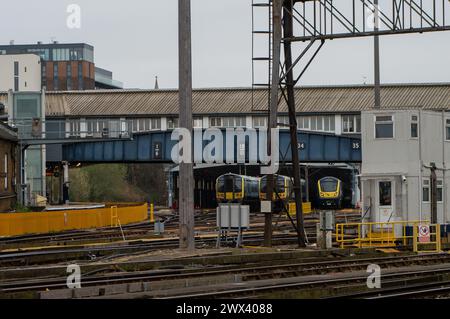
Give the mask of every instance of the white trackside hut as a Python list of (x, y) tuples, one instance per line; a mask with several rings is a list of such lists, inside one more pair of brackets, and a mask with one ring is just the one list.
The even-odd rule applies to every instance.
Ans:
[[(415, 221), (420, 220), (435, 223), (448, 223), (450, 219), (449, 206), (450, 192), (448, 188), (450, 175), (447, 170), (450, 166), (450, 114), (443, 111), (432, 111), (408, 108), (409, 109), (382, 109), (362, 112), (362, 156), (363, 162), (361, 175), (363, 208), (364, 221), (369, 222)], [(436, 206), (437, 216), (432, 215), (432, 200), (436, 196)], [(432, 191), (432, 183), (436, 181), (436, 190), (433, 198)], [(436, 178), (432, 178), (432, 171), (436, 173)], [(433, 164), (437, 169), (432, 169)]]

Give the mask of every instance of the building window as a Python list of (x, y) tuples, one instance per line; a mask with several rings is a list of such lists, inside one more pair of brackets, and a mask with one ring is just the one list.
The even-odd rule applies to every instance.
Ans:
[(446, 119), (446, 140), (449, 141), (450, 141), (450, 119)]
[(382, 181), (380, 182), (379, 183), (379, 206), (391, 206), (392, 204), (392, 183), (389, 181)]
[(418, 138), (419, 134), (418, 117), (417, 115), (412, 115), (411, 120), (411, 138)]
[(83, 90), (84, 85), (83, 84), (83, 73), (82, 69), (83, 65), (82, 62), (79, 62), (78, 65), (78, 88), (79, 90)]
[(335, 132), (335, 117), (333, 116), (325, 116), (324, 118), (323, 116), (324, 122), (324, 131), (327, 132)]
[(69, 131), (70, 129), (69, 135), (72, 137), (76, 137), (80, 136), (80, 119), (71, 119), (73, 120), (69, 120)]
[(19, 63), (20, 62), (16, 61), (14, 63), (14, 76), (19, 76)]
[(437, 202), (441, 202), (442, 204), (443, 200), (443, 180), (437, 180)]
[(8, 188), (8, 155), (7, 152), (4, 156), (4, 175), (5, 173), (4, 180), (4, 189), (7, 190)]
[(344, 115), (346, 116), (342, 116), (342, 132), (345, 133), (360, 133), (361, 131), (361, 119), (360, 115)]
[(310, 117), (306, 116), (299, 116), (301, 117), (297, 117), (298, 128), (304, 130), (309, 130), (310, 128)]
[(428, 179), (424, 179), (423, 181), (422, 194), (422, 201), (425, 202), (429, 202), (430, 200), (430, 181)]
[(203, 119), (199, 117), (197, 117), (193, 119), (193, 127), (196, 128), (203, 128)]
[(58, 63), (54, 63), (53, 78), (54, 78), (54, 90), (59, 90), (59, 75), (58, 77), (59, 72), (59, 68)]
[(282, 128), (289, 128), (290, 125), (289, 116), (279, 116), (277, 120), (278, 124), (279, 127)]
[(86, 123), (86, 132), (88, 136), (93, 136), (94, 134), (94, 133), (98, 132), (97, 123), (97, 121), (95, 120), (87, 120)]
[(246, 118), (244, 117), (224, 117), (222, 120), (223, 127), (231, 128), (236, 127), (236, 128), (241, 127), (246, 127)]
[(170, 129), (174, 129), (179, 127), (179, 119), (177, 118), (168, 118), (167, 121), (167, 128)]
[(253, 128), (267, 128), (267, 124), (268, 118), (263, 116), (256, 116), (252, 118), (253, 122)]
[(42, 66), (42, 86), (45, 87), (46, 87), (47, 83), (47, 78), (46, 80), (47, 74), (47, 72), (46, 63), (43, 63)]
[(160, 130), (161, 128), (161, 119), (159, 118), (152, 118), (150, 121), (151, 125), (150, 129), (153, 130)]
[(161, 128), (161, 118), (146, 118), (142, 119), (133, 119), (130, 121), (128, 121), (131, 126), (131, 129), (133, 133), (139, 132), (155, 130), (160, 130)]
[(67, 66), (67, 90), (72, 90), (72, 67), (70, 63), (68, 63)]
[(222, 127), (222, 118), (218, 117), (211, 117), (210, 120), (210, 127)]
[(394, 136), (394, 129), (393, 116), (376, 116), (375, 119), (375, 138), (393, 138)]
[(323, 131), (323, 118), (320, 116), (312, 116), (311, 119), (311, 130), (314, 131)]
[(19, 91), (19, 63), (20, 62), (16, 61), (14, 63), (14, 91)]

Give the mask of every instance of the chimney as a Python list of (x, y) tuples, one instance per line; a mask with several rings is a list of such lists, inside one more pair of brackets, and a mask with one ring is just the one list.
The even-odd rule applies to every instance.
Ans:
[(155, 90), (159, 90), (158, 77), (157, 75), (155, 78)]
[(14, 40), (10, 40), (10, 45), (14, 45), (15, 41), (14, 43)]

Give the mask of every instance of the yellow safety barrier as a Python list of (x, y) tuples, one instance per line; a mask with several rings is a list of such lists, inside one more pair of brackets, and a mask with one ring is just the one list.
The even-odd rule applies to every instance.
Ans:
[(111, 226), (116, 227), (118, 227), (119, 222), (119, 218), (117, 208), (119, 207), (115, 206), (111, 206), (110, 208), (111, 212)]
[[(312, 213), (312, 207), (311, 202), (303, 202), (302, 205), (303, 210), (303, 214), (308, 214)], [(296, 215), (296, 206), (295, 202), (290, 202), (289, 205), (289, 215), (294, 216)]]
[(155, 222), (154, 213), (154, 205), (155, 204), (151, 203), (150, 208), (150, 222), (153, 222), (151, 223)]
[(22, 213), (10, 213), (0, 214), (0, 237), (18, 236), (28, 234), (35, 234), (50, 233), (70, 230), (109, 227), (116, 227), (120, 223), (124, 225), (148, 220), (148, 204), (124, 204), (111, 206), (107, 205), (105, 208), (93, 209), (69, 210), (44, 212)]
[[(430, 252), (441, 252), (441, 229), (440, 224), (430, 224), (422, 223), (414, 227), (413, 232), (414, 239), (413, 242), (413, 246), (414, 252), (421, 252), (425, 253)], [(422, 242), (420, 240), (420, 235), (418, 229), (424, 225), (428, 226), (429, 232), (428, 236), (429, 240)], [(425, 249), (421, 251), (420, 247), (425, 247)], [(436, 248), (430, 250), (429, 246)], [(434, 228), (434, 232), (430, 230)], [(431, 239), (434, 238), (434, 240)]]
[(415, 230), (419, 224), (427, 222), (423, 221), (395, 221), (393, 222), (369, 222), (336, 224), (336, 241), (341, 248), (344, 248), (350, 246), (355, 246), (360, 248), (365, 247), (395, 247), (399, 242), (406, 246), (409, 240), (414, 241), (414, 234), (406, 235), (406, 228), (411, 225)]

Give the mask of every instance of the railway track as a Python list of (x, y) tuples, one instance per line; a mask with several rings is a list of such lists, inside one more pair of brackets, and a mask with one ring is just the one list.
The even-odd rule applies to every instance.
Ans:
[[(63, 247), (55, 246), (51, 248), (46, 247), (26, 250), (0, 252), (0, 266), (21, 266), (39, 264), (47, 264), (70, 261), (95, 261), (133, 255), (146, 253), (159, 250), (166, 250), (177, 249), (179, 246), (179, 238), (165, 238), (148, 241), (135, 241), (123, 243), (115, 243), (104, 245), (100, 245), (81, 247)], [(297, 240), (296, 234), (274, 234), (273, 239), (273, 245), (284, 245), (295, 244)], [(214, 235), (208, 238), (196, 238), (196, 248), (212, 248), (216, 246), (217, 239)], [(243, 245), (254, 246), (259, 246), (263, 239), (263, 234), (257, 234), (245, 235), (243, 238)], [(229, 238), (228, 245), (235, 246), (234, 238)], [(314, 242), (315, 236), (310, 234), (309, 239)], [(226, 246), (227, 244), (222, 242), (222, 246)]]
[[(50, 245), (64, 246), (78, 244), (86, 244), (100, 242), (107, 242), (122, 241), (125, 236), (125, 240), (133, 240), (143, 238), (158, 238), (159, 236), (154, 234), (154, 225), (148, 222), (123, 226), (122, 230), (118, 228), (107, 228), (95, 230), (69, 231), (60, 233), (39, 235), (29, 235), (6, 238), (0, 238), (0, 250), (41, 246)], [(216, 217), (215, 212), (197, 213), (195, 222), (197, 232), (208, 233), (216, 230)], [(174, 214), (169, 216), (165, 216), (165, 233), (169, 236), (175, 236), (178, 232), (178, 215)], [(251, 227), (252, 231), (264, 231), (264, 215), (254, 214), (251, 220)], [(276, 220), (275, 229), (279, 231), (292, 231), (292, 226), (289, 220), (285, 217)], [(359, 213), (347, 213), (343, 214), (337, 213), (336, 218), (337, 222), (351, 221), (350, 222), (358, 221), (360, 217)], [(315, 224), (318, 220), (316, 214), (305, 216), (305, 229), (312, 234), (315, 233)]]
[[(367, 276), (358, 275), (366, 269), (368, 264), (376, 263), (385, 269), (417, 265), (438, 265), (444, 263), (445, 267), (438, 269), (422, 271), (422, 274), (429, 274), (450, 273), (450, 254), (431, 254), (429, 255), (415, 255), (362, 258), (348, 258), (310, 262), (282, 263), (276, 260), (244, 267), (240, 264), (216, 267), (212, 269), (199, 268), (195, 269), (172, 269), (118, 273), (111, 273), (100, 275), (83, 275), (83, 287), (97, 287), (149, 282), (153, 285), (158, 282), (168, 288), (148, 293), (154, 297), (181, 298), (216, 297), (214, 298), (253, 296), (257, 293), (269, 293), (281, 290), (306, 288), (310, 289), (318, 286), (354, 283), (362, 278), (366, 280)], [(65, 277), (25, 280), (0, 283), (0, 294), (4, 295), (35, 291), (64, 289), (66, 284)], [(186, 283), (190, 282), (199, 283), (205, 279), (209, 284), (214, 282), (214, 278), (234, 278), (237, 282), (230, 286), (219, 291), (209, 291), (215, 287), (197, 287), (203, 289), (201, 293), (186, 293), (181, 289), (170, 291), (172, 287), (178, 287), (179, 282)], [(338, 273), (350, 273), (359, 271), (357, 276), (350, 276), (333, 280), (319, 280), (296, 282), (289, 282), (310, 276)], [(395, 275), (390, 274), (385, 277), (396, 279), (402, 276), (407, 276), (405, 271)], [(236, 284), (242, 284), (242, 289), (236, 289)], [(281, 282), (274, 284), (273, 280)], [(265, 286), (265, 282), (272, 283)], [(253, 284), (257, 286), (247, 287)], [(259, 283), (263, 283), (262, 287)], [(100, 287), (98, 291), (102, 291)]]

